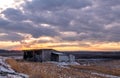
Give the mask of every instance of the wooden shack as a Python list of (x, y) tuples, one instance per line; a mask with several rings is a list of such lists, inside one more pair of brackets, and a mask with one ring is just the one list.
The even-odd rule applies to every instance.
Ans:
[(25, 60), (32, 61), (43, 62), (50, 61), (63, 62), (70, 62), (75, 61), (75, 56), (68, 54), (70, 55), (61, 52), (55, 51), (57, 50), (49, 49), (39, 49), (35, 50), (24, 50), (24, 54), (23, 59)]

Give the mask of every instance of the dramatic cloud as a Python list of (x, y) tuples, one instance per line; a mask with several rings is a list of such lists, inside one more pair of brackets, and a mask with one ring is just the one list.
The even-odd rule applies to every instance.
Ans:
[(22, 21), (27, 19), (27, 17), (19, 10), (11, 8), (10, 8), (6, 9), (6, 10), (2, 12), (5, 16), (6, 18), (14, 21)]
[(28, 5), (25, 5), (25, 9), (26, 8), (31, 11), (44, 10), (58, 10), (67, 8), (76, 9), (82, 8), (87, 6), (91, 5), (91, 4), (90, 0), (75, 0), (77, 1), (69, 0), (53, 0), (55, 1), (51, 0), (34, 0), (31, 2), (27, 2), (26, 4)]
[[(11, 7), (3, 10), (0, 14), (1, 18), (0, 19), (0, 33), (3, 35), (0, 35), (0, 41), (17, 41), (21, 43), (22, 44), (24, 44), (20, 42), (25, 42), (26, 38), (25, 35), (27, 35), (27, 34), (31, 35), (29, 39), (35, 39), (30, 42), (31, 43), (26, 43), (29, 45), (35, 42), (36, 44), (53, 42), (57, 43), (55, 44), (62, 42), (60, 43), (70, 42), (80, 43), (76, 45), (65, 44), (55, 45), (56, 46), (75, 46), (79, 47), (81, 46), (85, 47), (90, 47), (93, 43), (98, 44), (102, 42), (106, 43), (112, 43), (110, 42), (118, 43), (119, 46), (120, 38), (120, 31), (119, 33), (120, 27), (120, 4), (120, 0), (26, 0), (22, 1), (22, 3), (18, 6), (16, 1), (16, 3), (17, 7)], [(89, 42), (92, 44), (87, 44), (84, 42)], [(43, 40), (41, 40), (41, 37), (44, 37)], [(19, 35), (21, 34), (19, 33), (24, 34), (24, 35)], [(50, 46), (54, 46), (54, 45), (50, 45)]]
[(7, 33), (1, 33), (0, 37), (0, 41), (14, 41), (12, 42), (23, 40), (25, 38), (23, 37), (18, 34), (10, 32), (5, 32)]

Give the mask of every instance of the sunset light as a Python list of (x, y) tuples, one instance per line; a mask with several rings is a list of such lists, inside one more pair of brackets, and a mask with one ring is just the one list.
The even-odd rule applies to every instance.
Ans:
[(12, 50), (12, 49), (16, 50), (31, 49), (41, 49), (46, 48), (59, 50), (72, 51), (84, 51), (88, 50), (93, 51), (98, 51), (96, 50), (103, 51), (119, 51), (120, 49), (120, 36), (119, 29), (120, 31), (119, 12), (119, 0), (117, 0), (112, 3), (111, 4), (112, 1), (109, 2), (109, 0), (105, 1), (101, 0), (90, 0), (92, 1), (86, 0), (78, 0), (74, 1), (70, 0), (63, 1), (65, 0), (58, 1), (60, 0), (48, 0), (50, 1), (44, 0), (0, 0), (0, 49), (7, 49)]
[(0, 0), (0, 9), (4, 9), (10, 7), (12, 7), (13, 6), (14, 0)]
[(0, 78), (120, 78), (120, 0), (0, 0)]

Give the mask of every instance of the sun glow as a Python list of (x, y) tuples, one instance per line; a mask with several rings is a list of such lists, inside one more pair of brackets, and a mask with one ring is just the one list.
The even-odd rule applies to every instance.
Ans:
[(21, 9), (20, 5), (24, 3), (24, 0), (0, 0), (0, 12), (1, 12), (6, 9), (9, 8), (17, 8)]
[(14, 3), (14, 0), (0, 0), (0, 9), (4, 9), (8, 7), (12, 7)]

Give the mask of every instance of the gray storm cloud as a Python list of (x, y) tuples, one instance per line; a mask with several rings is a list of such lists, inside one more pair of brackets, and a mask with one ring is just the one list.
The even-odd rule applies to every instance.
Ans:
[[(5, 35), (0, 38), (0, 40), (10, 40), (14, 39), (19, 41), (23, 39), (23, 36), (18, 35), (17, 33), (31, 34), (32, 36), (36, 38), (42, 36), (46, 36), (55, 37), (57, 36), (63, 40), (68, 41), (79, 41), (86, 40), (105, 41), (116, 42), (120, 42), (120, 31), (119, 33), (120, 27), (120, 5), (120, 0), (33, 0), (30, 2), (26, 1), (24, 5), (23, 3), (21, 6), (23, 8), (22, 12), (20, 9), (8, 8), (1, 13), (5, 15), (6, 19), (2, 18), (0, 18), (0, 30), (2, 31), (6, 31), (10, 32), (10, 34), (6, 32), (9, 35)], [(59, 32), (72, 32), (76, 33), (75, 35), (71, 36), (67, 36)], [(45, 27), (40, 24), (46, 24), (50, 26)], [(29, 21), (28, 20), (32, 22), (26, 22), (24, 21)]]

